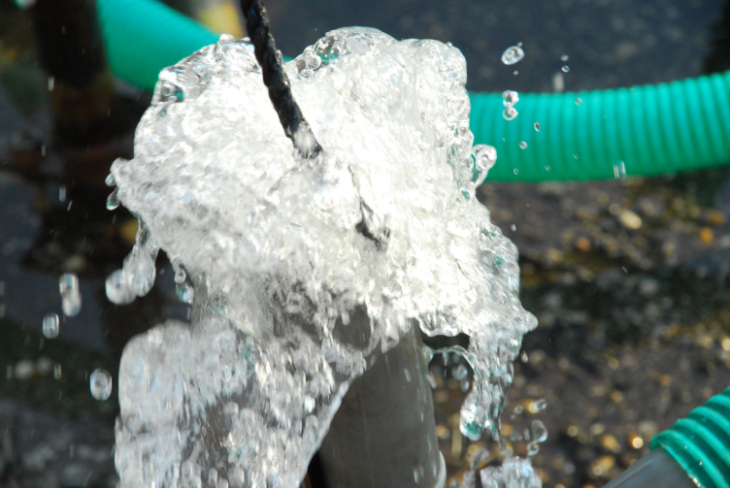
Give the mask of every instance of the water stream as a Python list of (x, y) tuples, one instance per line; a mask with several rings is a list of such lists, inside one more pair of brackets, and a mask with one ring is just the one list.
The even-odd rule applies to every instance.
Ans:
[[(455, 47), (435, 41), (407, 40), (399, 42), (374, 29), (350, 28), (332, 31), (285, 66), (296, 98), (325, 152), (314, 161), (301, 161), (284, 134), (269, 101), (251, 45), (227, 36), (161, 73), (152, 104), (136, 130), (134, 159), (115, 161), (108, 182), (117, 186), (109, 200), (113, 208), (119, 201), (141, 219), (135, 249), (106, 283), (110, 300), (125, 304), (149, 291), (155, 279), (155, 257), (162, 248), (174, 264), (181, 295), (194, 302), (193, 325), (169, 321), (134, 339), (126, 348), (120, 368), (119, 395), (121, 414), (116, 427), (116, 463), (123, 487), (290, 487), (299, 485), (350, 383), (369, 366), (374, 351), (393, 348), (415, 321), (426, 335), (469, 335), (469, 348), (461, 351), (474, 370), (474, 383), (461, 411), (461, 431), (472, 440), (487, 434), (500, 441), (500, 414), (523, 335), (537, 325), (534, 317), (523, 309), (518, 299), (519, 277), (516, 248), (490, 220), (490, 213), (473, 195), (497, 156), (488, 146), (472, 147), (464, 57)], [(481, 472), (483, 486), (538, 487), (542, 484), (528, 462), (509, 453), (503, 466)], [(369, 319), (364, 341), (353, 341), (344, 333), (355, 310), (365, 310)]]

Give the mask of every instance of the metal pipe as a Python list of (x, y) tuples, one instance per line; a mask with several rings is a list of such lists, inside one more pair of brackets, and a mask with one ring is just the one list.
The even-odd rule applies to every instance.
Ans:
[[(428, 359), (425, 355), (418, 325), (412, 324), (411, 329), (396, 347), (384, 354), (378, 353), (372, 366), (350, 386), (320, 448), (319, 455), (327, 488), (391, 488), (442, 487), (445, 480), (445, 465), (438, 449), (431, 392), (426, 376)], [(347, 327), (351, 330), (370, 330), (363, 313)]]

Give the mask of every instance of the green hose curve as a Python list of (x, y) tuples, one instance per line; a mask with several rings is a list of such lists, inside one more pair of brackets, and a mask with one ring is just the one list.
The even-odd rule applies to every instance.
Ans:
[(703, 406), (696, 408), (686, 417), (677, 421), (673, 427), (654, 437), (651, 444), (651, 449), (662, 448), (672, 456), (685, 470), (699, 488), (730, 488), (730, 387), (723, 392), (713, 397)]
[[(507, 122), (502, 116), (503, 107), (501, 94), (470, 93), (472, 107), (470, 121), (476, 144), (491, 144), (497, 149), (498, 162), (489, 172), (488, 181), (524, 182), (609, 179), (618, 176), (646, 176), (700, 169), (730, 163), (730, 72), (664, 84), (587, 92), (548, 94), (522, 94), (515, 108), (520, 112), (516, 119)], [(110, 67), (116, 75), (141, 88), (153, 89), (160, 70), (177, 62), (201, 47), (217, 42), (218, 36), (194, 21), (153, 0), (98, 0), (98, 9)], [(541, 131), (535, 131), (535, 123), (540, 123)], [(521, 141), (527, 144), (525, 150), (520, 147)]]
[[(472, 93), (471, 127), (477, 144), (491, 144), (497, 149), (498, 161), (489, 174), (489, 181), (532, 181), (609, 179), (618, 176), (649, 176), (698, 169), (730, 163), (730, 72), (662, 84), (586, 92), (549, 94), (523, 94), (515, 107), (520, 114), (510, 122), (502, 118), (502, 95)], [(525, 142), (528, 146), (522, 150), (520, 143)], [(540, 131), (535, 130), (535, 123), (539, 123)]]
[(113, 73), (128, 82), (140, 88), (153, 90), (161, 70), (176, 63), (204, 46), (217, 42), (219, 36), (191, 19), (154, 0), (97, 0), (97, 8), (108, 60)]

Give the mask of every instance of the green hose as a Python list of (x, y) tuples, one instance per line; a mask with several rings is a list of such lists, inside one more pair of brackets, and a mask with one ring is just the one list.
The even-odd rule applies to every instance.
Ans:
[[(625, 176), (650, 176), (705, 168), (730, 163), (730, 72), (662, 84), (586, 92), (549, 94), (523, 94), (515, 107), (519, 113), (516, 119), (507, 122), (502, 116), (503, 104), (501, 95), (472, 93), (471, 127), (477, 144), (492, 144), (498, 151), (498, 162), (489, 174), (489, 180), (497, 181), (596, 180)], [(540, 131), (536, 130), (535, 123), (540, 124)], [(527, 148), (520, 148), (523, 141)]]
[[(646, 176), (700, 169), (730, 163), (730, 72), (664, 84), (587, 92), (549, 94), (522, 94), (516, 108), (519, 113), (516, 119), (507, 122), (502, 116), (503, 106), (501, 94), (471, 93), (471, 126), (477, 144), (491, 144), (498, 150), (498, 162), (489, 172), (489, 181), (529, 182), (607, 179), (624, 176)], [(160, 69), (176, 63), (199, 48), (217, 42), (218, 36), (201, 25), (154, 0), (98, 0), (98, 9), (111, 69), (116, 75), (141, 88), (153, 90)], [(541, 130), (535, 131), (535, 123), (539, 123)]]
[(651, 450), (662, 448), (672, 456), (686, 471), (699, 488), (730, 488), (730, 387), (723, 392), (713, 397), (703, 406), (696, 408), (686, 418), (678, 420), (673, 427), (654, 437), (651, 444)]
[(109, 64), (113, 73), (128, 82), (140, 88), (153, 90), (160, 71), (165, 67), (173, 65), (202, 47), (218, 42), (219, 36), (191, 19), (154, 0), (97, 0), (97, 8)]

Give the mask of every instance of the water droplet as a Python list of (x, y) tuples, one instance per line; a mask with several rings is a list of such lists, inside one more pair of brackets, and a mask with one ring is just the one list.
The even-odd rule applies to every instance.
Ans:
[(194, 290), (192, 286), (186, 283), (176, 285), (176, 293), (179, 299), (184, 303), (189, 304), (193, 304), (194, 294)]
[(459, 364), (454, 370), (452, 374), (455, 379), (460, 380), (467, 378), (468, 374), (468, 370), (464, 364)]
[(519, 415), (523, 413), (524, 409), (525, 408), (521, 405), (519, 405), (515, 407), (514, 412), (517, 415)]
[(569, 66), (565, 65), (560, 69), (565, 73), (568, 73), (570, 70)]
[(176, 284), (181, 284), (185, 282), (187, 276), (186, 272), (182, 267), (178, 267), (175, 271), (175, 273), (174, 280)]
[(53, 375), (54, 379), (59, 380), (62, 376), (62, 368), (61, 364), (58, 363), (54, 365), (53, 370)]
[(523, 49), (519, 46), (511, 46), (504, 51), (501, 58), (502, 62), (507, 65), (511, 65), (515, 64), (523, 59), (525, 54)]
[(578, 96), (575, 100), (575, 104), (577, 105), (581, 105), (582, 103), (582, 99), (579, 97)]
[(111, 395), (112, 391), (112, 377), (105, 369), (95, 369), (90, 376), (90, 390), (93, 397), (97, 400), (103, 401), (108, 399)]
[(540, 132), (541, 128), (540, 124), (536, 122), (534, 125), (534, 127), (535, 131)]
[(534, 441), (530, 441), (527, 445), (527, 455), (531, 457), (536, 455), (539, 451), (539, 446), (537, 442), (533, 440)]
[(78, 315), (81, 310), (82, 301), (80, 292), (78, 279), (75, 274), (67, 273), (61, 276), (59, 280), (59, 289), (62, 301), (62, 310), (65, 315), (71, 317)]
[(527, 142), (523, 141), (521, 141), (519, 145), (520, 148), (524, 150), (524, 148), (525, 150), (528, 146)]
[(578, 154), (573, 154), (574, 159), (578, 160), (579, 158)]
[(513, 70), (513, 75), (516, 76), (520, 73), (518, 72), (520, 71), (516, 70), (514, 72)]
[(620, 163), (614, 164), (613, 168), (614, 176), (615, 179), (625, 179), (627, 175), (626, 173), (626, 169), (625, 164), (623, 161), (618, 162)]
[(119, 305), (123, 305), (131, 303), (135, 300), (136, 296), (130, 285), (128, 277), (124, 271), (120, 269), (115, 271), (108, 276), (105, 283), (105, 289), (107, 297), (111, 302)]
[(541, 420), (533, 420), (531, 424), (532, 437), (535, 442), (540, 443), (545, 442), (548, 437), (548, 433), (547, 429), (544, 424)]
[(58, 315), (54, 313), (50, 313), (45, 316), (42, 322), (42, 329), (43, 335), (47, 338), (52, 339), (56, 338), (59, 334), (59, 319)]
[(518, 111), (512, 107), (509, 107), (504, 110), (502, 114), (503, 114), (504, 119), (508, 121), (514, 120), (518, 115)]
[(489, 170), (493, 167), (497, 159), (497, 154), (496, 149), (492, 146), (480, 144), (473, 147), (472, 154), (474, 160), (473, 179), (475, 186), (478, 186), (482, 184), (486, 178)]
[(549, 172), (551, 171), (551, 167), (548, 165), (546, 165), (545, 168), (546, 171)]
[(112, 174), (111, 173), (105, 178), (105, 182), (106, 186), (113, 187), (111, 186), (116, 186), (116, 184)]
[(59, 189), (59, 200), (60, 202), (64, 202), (66, 199), (66, 187), (62, 185)]
[(514, 168), (513, 171), (514, 174), (517, 175), (519, 174), (519, 170), (516, 168)]
[(510, 227), (513, 232), (515, 232), (517, 229), (515, 224), (512, 224)]
[(533, 404), (533, 409), (535, 413), (539, 412), (547, 408), (547, 400), (543, 398), (538, 400)]
[(524, 351), (521, 352), (520, 358), (523, 363), (527, 363), (529, 360), (528, 354)]
[(49, 92), (51, 92), (54, 90), (55, 86), (55, 79), (53, 76), (49, 76), (47, 82), (47, 87)]
[(562, 60), (560, 61), (567, 62), (569, 58), (570, 57), (566, 54), (563, 54), (560, 59)]
[(120, 204), (120, 202), (118, 198), (118, 191), (116, 188), (108, 197), (107, 199), (106, 206), (108, 210), (114, 210), (118, 208)]
[(508, 90), (503, 92), (502, 96), (503, 98), (503, 105), (508, 108), (514, 106), (519, 100), (519, 96), (518, 92), (512, 90)]

